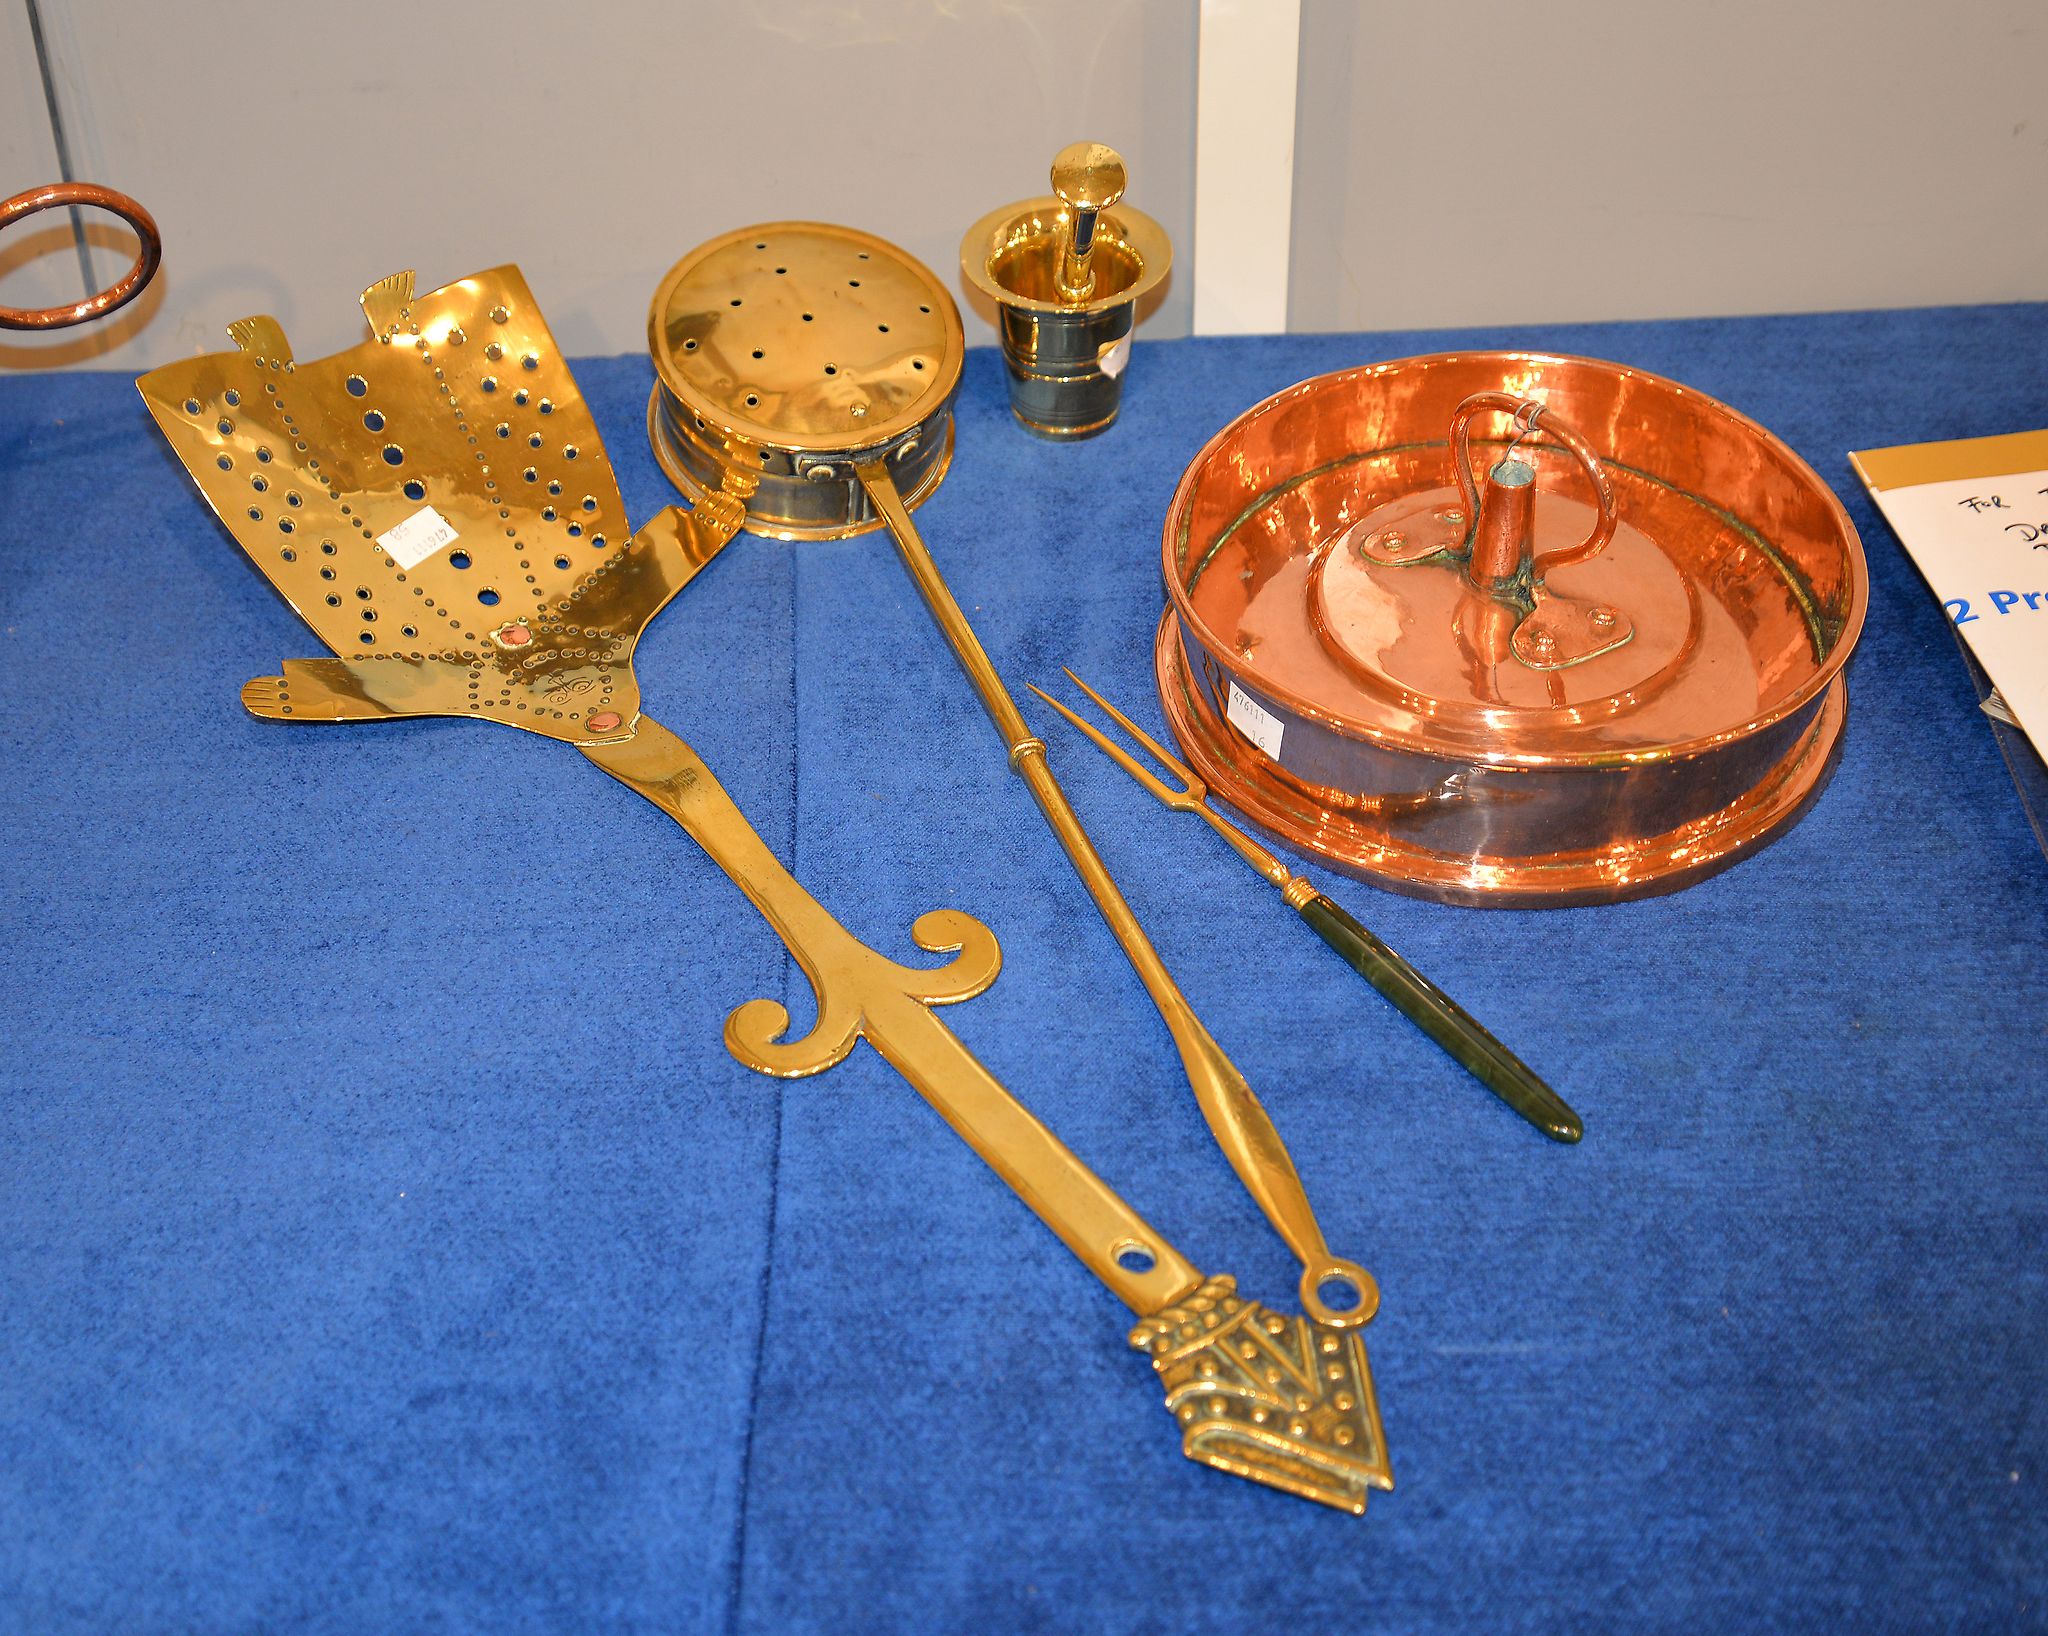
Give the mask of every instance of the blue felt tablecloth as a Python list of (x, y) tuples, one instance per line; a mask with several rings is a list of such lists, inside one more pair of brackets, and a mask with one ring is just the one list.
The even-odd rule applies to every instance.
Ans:
[[(1188, 1464), (1121, 1308), (871, 1052), (799, 1083), (752, 1076), (721, 1049), (723, 1015), (758, 994), (805, 1002), (781, 945), (672, 823), (556, 743), (463, 723), (288, 730), (243, 715), (239, 683), (317, 646), (212, 520), (120, 376), (0, 379), (0, 906), (0, 1628), (11, 1631), (1380, 1631), (2048, 1629), (2047, 874), (1938, 607), (1852, 480), (1845, 450), (2041, 425), (2048, 306), (1433, 334), (1140, 343), (1117, 428), (1071, 449), (1031, 441), (1009, 421), (997, 353), (968, 357), (953, 472), (920, 516), (928, 539), (1013, 684), (1073, 665), (1151, 722), (1159, 521), (1184, 463), (1253, 400), (1312, 373), (1447, 345), (1535, 345), (1629, 360), (1720, 396), (1785, 436), (1842, 495), (1865, 539), (1873, 583), (1841, 769), (1809, 817), (1754, 859), (1675, 897), (1598, 909), (1490, 914), (1424, 904), (1323, 875), (1334, 893), (1556, 1081), (1587, 1120), (1581, 1148), (1542, 1143), (1382, 1005), (1221, 845), (1151, 803), (1031, 704), (1083, 813), (1170, 965), (1289, 1139), (1333, 1245), (1374, 1269), (1385, 1296), (1370, 1342), (1399, 1484), (1359, 1522)], [(948, 1017), (983, 1060), (1197, 1262), (1285, 1302), (1293, 1267), (1214, 1147), (1155, 1019), (882, 539), (788, 546), (742, 536), (653, 627), (638, 656), (648, 708), (694, 742), (795, 873), (860, 934), (902, 957), (913, 918), (944, 903), (981, 913), (1005, 944), (1002, 980)], [(629, 357), (580, 368), (636, 519), (666, 500), (641, 432), (650, 368)]]

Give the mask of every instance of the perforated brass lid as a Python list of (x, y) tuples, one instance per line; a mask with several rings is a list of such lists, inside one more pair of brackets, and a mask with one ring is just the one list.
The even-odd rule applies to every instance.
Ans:
[(827, 451), (871, 447), (908, 432), (944, 408), (959, 379), (964, 338), (957, 307), (930, 270), (888, 242), (852, 229), (820, 223), (783, 222), (742, 229), (708, 241), (671, 268), (656, 292), (649, 317), (649, 345), (662, 385), (681, 406), (727, 435), (772, 448)]

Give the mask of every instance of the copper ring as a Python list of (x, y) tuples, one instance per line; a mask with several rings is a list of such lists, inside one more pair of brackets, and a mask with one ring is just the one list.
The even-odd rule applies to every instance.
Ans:
[(82, 205), (101, 208), (121, 218), (135, 230), (140, 242), (136, 260), (127, 273), (114, 284), (73, 305), (36, 309), (0, 306), (0, 328), (30, 330), (62, 328), (85, 323), (117, 309), (141, 293), (155, 273), (161, 261), (161, 237), (152, 215), (137, 201), (117, 191), (93, 184), (72, 182), (47, 185), (0, 201), (0, 231), (18, 219), (49, 209)]
[(1548, 551), (1535, 559), (1533, 573), (1540, 581), (1549, 570), (1582, 562), (1601, 552), (1611, 540), (1617, 524), (1612, 483), (1597, 456), (1578, 434), (1553, 416), (1546, 416), (1544, 403), (1497, 391), (1475, 392), (1458, 405), (1452, 419), (1450, 435), (1454, 451), (1454, 467), (1466, 508), (1468, 542), (1478, 523), (1479, 487), (1471, 472), (1469, 448), (1471, 418), (1486, 409), (1511, 414), (1513, 424), (1522, 429), (1516, 443), (1540, 429), (1570, 452), (1586, 471), (1595, 493), (1598, 515), (1594, 529), (1580, 545)]

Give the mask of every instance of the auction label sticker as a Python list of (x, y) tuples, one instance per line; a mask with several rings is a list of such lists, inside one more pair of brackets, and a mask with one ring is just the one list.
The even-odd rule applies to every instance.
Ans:
[(424, 506), (404, 521), (377, 537), (377, 543), (403, 570), (409, 570), (458, 538), (456, 530), (432, 506)]
[(1229, 721), (1269, 758), (1279, 760), (1284, 724), (1233, 681), (1229, 684), (1226, 714)]
[(2038, 432), (1857, 452), (1850, 458), (1879, 506), (2035, 749), (2048, 753), (2048, 429)]

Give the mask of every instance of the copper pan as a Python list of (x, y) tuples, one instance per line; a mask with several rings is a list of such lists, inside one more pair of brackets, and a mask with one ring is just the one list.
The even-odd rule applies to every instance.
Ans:
[(1171, 602), (1159, 630), (1155, 663), (1167, 718), (1207, 784), (1274, 836), (1389, 889), (1468, 905), (1537, 906), (1606, 901), (1673, 890), (1731, 863), (1793, 822), (1826, 782), (1847, 713), (1843, 669), (1865, 617), (1868, 578), (1857, 535), (1834, 493), (1780, 439), (1726, 405), (1649, 372), (1587, 358), (1497, 352), (1421, 356), (1314, 378), (1257, 405), (1217, 434), (1184, 474), (1164, 523), (1164, 569)]

